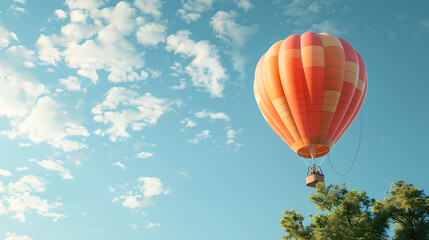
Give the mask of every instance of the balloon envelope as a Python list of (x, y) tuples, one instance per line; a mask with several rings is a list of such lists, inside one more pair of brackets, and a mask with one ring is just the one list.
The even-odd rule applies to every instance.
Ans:
[(270, 48), (261, 58), (258, 63), (255, 71), (254, 92), (257, 103), (266, 121), (285, 143), (291, 147), (299, 156), (306, 158), (316, 158), (326, 155), (343, 134), (356, 117), (363, 103), (367, 88), (367, 77), (363, 60), (357, 51), (346, 41), (327, 33), (319, 33), (308, 32), (301, 35), (292, 35), (285, 39), (274, 44)]

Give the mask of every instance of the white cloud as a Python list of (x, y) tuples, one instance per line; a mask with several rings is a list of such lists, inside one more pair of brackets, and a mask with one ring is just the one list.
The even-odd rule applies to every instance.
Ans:
[(222, 93), (224, 89), (224, 83), (227, 77), (225, 70), (222, 66), (215, 46), (210, 44), (208, 41), (202, 41), (196, 42), (188, 38), (192, 34), (187, 30), (179, 30), (176, 34), (170, 35), (167, 39), (167, 50), (176, 52), (174, 54), (180, 54), (187, 58), (192, 56), (193, 60), (185, 69), (186, 73), (189, 75), (194, 86), (203, 88), (210, 93), (212, 97), (222, 97)]
[(178, 12), (182, 19), (188, 23), (198, 20), (202, 15), (199, 13), (190, 13), (183, 9), (179, 9)]
[(252, 35), (256, 33), (258, 28), (256, 25), (252, 26), (245, 26), (241, 25), (236, 22), (238, 15), (235, 11), (226, 12), (222, 11), (218, 11), (211, 19), (210, 23), (215, 33), (215, 36), (227, 43), (228, 43), (231, 49), (229, 53), (233, 62), (234, 69), (240, 72), (243, 77), (245, 72), (245, 67), (247, 60), (237, 49), (244, 47), (246, 42)]
[(56, 15), (59, 19), (63, 19), (67, 17), (67, 13), (64, 11), (60, 9), (57, 9), (54, 11)]
[(16, 12), (25, 13), (26, 11), (24, 8), (16, 6), (17, 5), (11, 5), (10, 8), (11, 9)]
[(168, 190), (165, 189), (160, 179), (156, 177), (138, 177), (138, 185), (134, 186), (127, 190), (126, 189), (126, 194), (121, 195), (113, 199), (116, 201), (121, 200), (122, 206), (133, 209), (139, 209), (143, 207), (149, 206), (154, 204), (151, 198), (158, 196), (168, 194)]
[(77, 74), (90, 79), (95, 83), (99, 80), (97, 70), (104, 70), (109, 72), (108, 79), (113, 82), (138, 81), (145, 79), (146, 75), (141, 72), (140, 74), (134, 71), (143, 67), (142, 53), (138, 53), (130, 42), (125, 39), (125, 36), (129, 35), (135, 27), (135, 23), (132, 18), (134, 11), (127, 2), (120, 2), (113, 8), (104, 8), (91, 17), (97, 22), (101, 20), (108, 22), (108, 26), (97, 26), (98, 35), (96, 39), (89, 39), (80, 44), (69, 44), (63, 53), (67, 66), (71, 68), (78, 68)]
[(179, 171), (178, 174), (182, 176), (186, 179), (190, 180), (191, 178), (191, 176), (188, 172), (184, 171)]
[(0, 176), (6, 177), (10, 177), (12, 174), (10, 171), (6, 170), (0, 169)]
[(24, 120), (12, 122), (13, 130), (9, 131), (2, 131), (1, 133), (13, 139), (19, 136), (24, 136), (31, 140), (35, 143), (46, 142), (56, 148), (60, 148), (66, 151), (71, 151), (86, 148), (86, 145), (74, 140), (65, 139), (71, 136), (90, 136), (85, 127), (81, 126), (75, 122), (70, 120), (68, 115), (65, 111), (61, 111), (60, 105), (47, 95), (39, 98), (35, 106)]
[[(42, 216), (50, 217), (56, 222), (58, 219), (67, 217), (66, 215), (52, 212), (50, 211), (62, 205), (62, 203), (58, 202), (49, 203), (48, 201), (35, 194), (45, 192), (47, 182), (42, 178), (32, 175), (27, 175), (15, 182), (10, 182), (7, 186), (0, 188), (1, 195), (0, 196), (0, 214), (9, 214), (13, 218), (18, 220), (22, 223), (26, 221), (26, 214), (34, 212)], [(2, 186), (1, 182), (0, 186)]]
[(216, 112), (218, 113), (208, 111), (205, 109), (203, 110), (194, 114), (198, 118), (205, 118), (207, 117), (213, 120), (221, 120), (228, 121), (231, 119), (223, 112)]
[(31, 143), (18, 143), (19, 147), (27, 147), (31, 146)]
[(211, 137), (210, 132), (209, 130), (203, 130), (203, 131), (195, 135), (196, 136), (192, 139), (188, 139), (188, 142), (192, 144), (196, 144), (200, 142), (200, 141)]
[(178, 13), (181, 17), (184, 20), (188, 23), (198, 20), (201, 16), (201, 12), (202, 13), (208, 10), (209, 10), (214, 2), (214, 0), (185, 0), (181, 9), (178, 10)]
[(90, 10), (95, 9), (103, 5), (103, 1), (101, 0), (66, 0), (66, 2), (65, 2), (70, 9), (83, 9)]
[[(20, 236), (17, 236), (16, 233), (13, 233), (7, 232), (6, 236), (7, 236), (5, 240), (31, 240), (33, 239), (29, 237), (24, 235)], [(16, 1), (18, 0), (14, 0)]]
[(9, 32), (1, 23), (0, 26), (0, 48), (2, 48), (7, 47), (10, 43), (11, 39), (12, 40), (18, 41), (18, 39), (15, 33), (11, 32)]
[(22, 73), (18, 73), (11, 69), (0, 66), (0, 116), (6, 116), (10, 118), (23, 117), (28, 114), (32, 106), (34, 106), (36, 99), (42, 94), (47, 93), (45, 86), (32, 79), (31, 77), (27, 75)]
[(154, 196), (157, 196), (161, 194), (165, 194), (167, 190), (163, 189), (162, 183), (160, 179), (155, 177), (139, 177), (138, 182), (144, 184), (139, 186), (140, 190), (143, 194), (144, 197), (150, 198)]
[(15, 2), (21, 3), (22, 4), (26, 4), (26, 0), (12, 0)]
[[(113, 87), (108, 91), (104, 102), (96, 106), (91, 110), (94, 115), (94, 121), (109, 125), (109, 128), (102, 132), (100, 130), (99, 134), (102, 135), (104, 133), (110, 135), (109, 139), (114, 142), (126, 139), (130, 137), (127, 128), (130, 128), (135, 131), (139, 131), (146, 126), (155, 125), (160, 117), (166, 112), (170, 110), (170, 106), (175, 103), (166, 99), (157, 98), (148, 93), (141, 96), (136, 92), (122, 87)], [(117, 110), (118, 106), (121, 106), (122, 110)]]
[(235, 140), (234, 140), (236, 135), (238, 132), (232, 129), (230, 129), (226, 131), (227, 142), (225, 143), (230, 144), (231, 144), (235, 142)]
[(67, 47), (73, 47), (79, 43), (81, 41), (87, 38), (91, 38), (93, 36), (101, 29), (101, 25), (91, 25), (85, 24), (81, 22), (76, 22), (74, 23), (70, 23), (66, 25), (61, 28), (61, 38), (55, 37), (57, 41), (57, 44), (61, 43), (61, 44), (66, 46)]
[(313, 20), (317, 18), (317, 13), (319, 13), (322, 6), (321, 4), (325, 5), (327, 4), (324, 3), (328, 1), (324, 1), (316, 2), (304, 0), (293, 0), (292, 2), (284, 7), (284, 12), (282, 13), (293, 19), (293, 24), (298, 25), (306, 24), (313, 21)]
[(182, 132), (185, 131), (186, 128), (192, 128), (196, 126), (197, 125), (196, 122), (188, 118), (184, 118), (186, 119), (180, 121), (180, 123), (185, 125), (184, 128), (181, 129)]
[(156, 23), (149, 23), (140, 27), (137, 32), (136, 35), (138, 42), (146, 46), (154, 46), (158, 44), (160, 42), (164, 42), (165, 40), (166, 31), (166, 27), (163, 25)]
[(88, 13), (86, 11), (78, 9), (79, 10), (72, 10), (70, 13), (70, 21), (73, 23), (80, 22), (85, 23), (88, 16)]
[(116, 162), (111, 165), (115, 165), (119, 167), (124, 170), (126, 169), (125, 165), (120, 162)]
[(28, 67), (33, 68), (35, 67), (34, 60), (34, 51), (30, 50), (25, 47), (21, 45), (17, 45), (19, 46), (13, 46), (7, 49), (7, 53), (13, 58), (15, 58), (15, 60), (21, 63), (25, 66)]
[(256, 33), (257, 27), (255, 26), (251, 27), (249, 26), (245, 26), (241, 25), (236, 22), (236, 18), (239, 17), (237, 13), (233, 11), (227, 12), (222, 11), (218, 11), (211, 19), (210, 23), (215, 33), (215, 36), (235, 47), (243, 47), (249, 37), (255, 33)]
[[(342, 14), (346, 14), (351, 10), (346, 6), (344, 6), (344, 2), (340, 0), (323, 0), (319, 1), (299, 0), (292, 0), (289, 4), (285, 5), (278, 5), (279, 9), (283, 9), (283, 13), (289, 18), (285, 21), (292, 22), (296, 26), (300, 28), (293, 31), (300, 32), (307, 31), (309, 26), (315, 22), (319, 22), (328, 21), (325, 19), (331, 15), (339, 16), (337, 15)], [(278, 4), (282, 4), (279, 0)]]
[(26, 171), (30, 168), (23, 166), (25, 167), (17, 167), (17, 171), (19, 172), (24, 171)]
[(247, 11), (254, 7), (252, 3), (248, 0), (234, 0), (234, 1), (238, 6), (246, 11)]
[(154, 154), (155, 153), (146, 152), (142, 151), (144, 152), (137, 153), (136, 156), (138, 158), (140, 158), (145, 159), (153, 156)]
[(74, 178), (67, 169), (65, 169), (63, 165), (64, 163), (61, 161), (45, 160), (41, 160), (43, 161), (37, 161), (38, 164), (44, 168), (48, 170), (54, 171), (58, 171), (61, 175), (63, 179), (74, 179)]
[(157, 223), (150, 222), (148, 223), (142, 227), (146, 228), (150, 228), (159, 227), (160, 225), (161, 224)]
[(44, 64), (48, 64), (56, 66), (57, 62), (61, 60), (61, 57), (59, 49), (55, 48), (52, 41), (52, 37), (46, 36), (42, 34), (39, 38), (36, 43), (36, 46), (38, 50), (38, 54), (39, 60), (41, 60)]
[(137, 21), (135, 17), (136, 11), (130, 4), (124, 1), (120, 1), (116, 6), (96, 9), (104, 3), (101, 1), (93, 1), (80, 0), (76, 1), (67, 1), (70, 11), (71, 22), (61, 28), (61, 35), (54, 34), (50, 36), (41, 35), (38, 41), (39, 55), (39, 59), (46, 64), (56, 65), (63, 58), (68, 68), (77, 69), (77, 74), (86, 78), (91, 79), (95, 84), (99, 79), (98, 71), (103, 70), (108, 72), (108, 80), (115, 82), (140, 81), (147, 78), (147, 73), (143, 71), (139, 71), (144, 65), (143, 57), (144, 52), (138, 52), (128, 38), (135, 30)]
[(85, 93), (85, 89), (82, 89), (81, 86), (81, 79), (75, 76), (70, 76), (66, 79), (59, 79), (59, 83), (67, 88), (67, 90), (72, 91), (84, 91)]
[(161, 15), (162, 4), (161, 0), (135, 0), (134, 3), (134, 4), (142, 13), (146, 14), (150, 14), (157, 18), (159, 18)]
[(157, 78), (161, 76), (162, 74), (163, 73), (159, 70), (157, 70), (147, 69), (147, 70), (150, 74), (152, 79), (153, 78)]
[(330, 34), (338, 36), (338, 35), (345, 34), (348, 32), (346, 29), (340, 30), (338, 24), (335, 22), (331, 20), (326, 20), (324, 21), (319, 23), (313, 24), (309, 30), (310, 31), (322, 33), (330, 33)]

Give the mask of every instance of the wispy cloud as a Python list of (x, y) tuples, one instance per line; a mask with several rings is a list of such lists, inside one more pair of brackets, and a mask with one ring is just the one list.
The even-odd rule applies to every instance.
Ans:
[(162, 9), (162, 1), (160, 0), (135, 0), (134, 3), (134, 4), (142, 13), (147, 14), (153, 15), (154, 17), (159, 18), (162, 14), (160, 10)]
[(188, 142), (192, 144), (196, 144), (200, 142), (200, 141), (211, 137), (210, 130), (203, 130), (203, 131), (195, 135), (196, 136), (192, 139), (188, 139)]
[(68, 217), (66, 215), (50, 211), (62, 205), (60, 202), (49, 203), (46, 199), (43, 199), (37, 194), (45, 192), (47, 183), (43, 178), (32, 175), (27, 175), (22, 177), (17, 182), (10, 182), (8, 185), (4, 186), (0, 182), (0, 191), (1, 195), (0, 200), (0, 214), (6, 214), (11, 215), (11, 217), (18, 220), (22, 223), (26, 221), (26, 214), (34, 212), (42, 216), (49, 217), (55, 222), (62, 218)]
[(160, 179), (156, 177), (139, 177), (137, 181), (138, 183), (137, 185), (130, 188), (126, 186), (121, 187), (126, 189), (126, 194), (123, 194), (115, 198), (114, 201), (121, 201), (122, 206), (136, 210), (138, 210), (144, 207), (149, 206), (154, 204), (152, 199), (158, 196), (168, 194), (169, 191), (163, 187), (163, 185)]
[(7, 231), (6, 238), (5, 240), (33, 240), (33, 239), (29, 237), (24, 235), (19, 235), (21, 236), (16, 235), (16, 233), (12, 233), (8, 232)]
[(0, 169), (0, 176), (6, 177), (10, 177), (12, 174), (10, 171), (2, 169)]
[(6, 47), (10, 44), (12, 40), (17, 41), (18, 41), (18, 38), (14, 32), (11, 32), (6, 29), (6, 27), (4, 27), (0, 22), (0, 49)]
[(139, 28), (136, 34), (137, 39), (139, 43), (145, 46), (155, 46), (159, 43), (165, 41), (166, 33), (166, 28), (164, 25), (157, 23), (149, 23), (144, 25)]
[[(148, 93), (141, 95), (135, 91), (127, 89), (123, 87), (112, 87), (107, 93), (107, 95), (103, 103), (96, 105), (91, 111), (94, 115), (94, 121), (110, 126), (105, 130), (100, 130), (96, 133), (100, 135), (109, 134), (109, 139), (113, 142), (124, 140), (130, 137), (130, 135), (127, 131), (128, 127), (135, 131), (139, 131), (146, 126), (155, 125), (160, 117), (166, 112), (170, 110), (173, 104), (177, 105), (181, 102), (154, 97), (152, 94)], [(121, 106), (121, 109), (116, 109)]]
[(124, 164), (120, 162), (115, 162), (111, 165), (117, 166), (124, 170), (126, 169), (126, 168)]
[(64, 168), (63, 164), (65, 164), (61, 161), (57, 160), (58, 161), (48, 160), (44, 160), (36, 162), (42, 167), (48, 170), (55, 171), (59, 172), (63, 179), (74, 179), (74, 178), (66, 168)]
[(150, 152), (143, 152), (145, 151), (138, 153), (136, 155), (137, 158), (145, 159), (153, 156), (155, 154)]
[(199, 88), (203, 88), (205, 91), (209, 92), (212, 97), (222, 97), (222, 93), (224, 89), (224, 83), (227, 78), (226, 71), (222, 65), (216, 47), (207, 41), (202, 41), (196, 42), (190, 39), (191, 32), (187, 30), (179, 30), (176, 34), (170, 35), (167, 39), (167, 45), (166, 49), (169, 51), (174, 51), (176, 55), (177, 53), (187, 58), (194, 58), (189, 65), (185, 67), (185, 71), (191, 78), (193, 85)]
[(228, 117), (224, 112), (214, 112), (208, 111), (205, 109), (199, 112), (195, 113), (195, 117), (200, 118), (209, 118), (212, 120), (220, 120), (229, 121), (230, 119), (229, 115)]
[(186, 119), (180, 121), (180, 123), (184, 125), (184, 127), (180, 129), (183, 133), (184, 132), (186, 128), (192, 128), (196, 126), (197, 124), (196, 122), (191, 119), (187, 118), (184, 118)]
[(177, 11), (177, 12), (181, 17), (182, 19), (188, 23), (195, 21), (201, 18), (202, 17), (202, 13), (210, 9), (215, 0), (186, 0), (181, 2), (183, 2), (182, 8)]
[[(216, 37), (220, 39), (228, 44), (230, 48), (228, 52), (233, 62), (234, 70), (240, 72), (242, 78), (245, 76), (245, 66), (247, 62), (246, 58), (240, 53), (239, 49), (244, 47), (248, 39), (258, 31), (258, 25), (248, 26), (241, 25), (237, 23), (238, 13), (234, 11), (227, 12), (223, 11), (218, 11), (211, 19), (210, 24), (212, 27)], [(249, 4), (244, 6), (250, 6)]]

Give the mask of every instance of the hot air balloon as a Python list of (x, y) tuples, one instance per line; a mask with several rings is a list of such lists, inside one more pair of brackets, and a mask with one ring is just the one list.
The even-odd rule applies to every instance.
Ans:
[(357, 51), (346, 41), (327, 33), (319, 33), (307, 32), (301, 35), (292, 35), (272, 45), (269, 49), (260, 59), (255, 70), (254, 91), (255, 98), (261, 112), (267, 122), (277, 134), (299, 157), (312, 160), (306, 179), (307, 186), (314, 187), (317, 182), (324, 182), (324, 176), (321, 170), (320, 165), (316, 166), (315, 159), (327, 155), (335, 144), (341, 137), (356, 117), (361, 108), (365, 98), (367, 89), (367, 77), (363, 60)]

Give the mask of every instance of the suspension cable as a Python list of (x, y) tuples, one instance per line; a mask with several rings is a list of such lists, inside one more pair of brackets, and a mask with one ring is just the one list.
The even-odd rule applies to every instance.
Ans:
[(306, 162), (308, 161), (303, 160), (305, 159), (301, 157), (299, 157), (307, 166), (307, 167), (311, 166)]
[(360, 149), (362, 133), (363, 119), (363, 111), (362, 109), (360, 113), (361, 117), (361, 123), (360, 132), (359, 141), (357, 149), (354, 160), (353, 160), (352, 164), (344, 173), (340, 173), (334, 168), (330, 158), (328, 153), (328, 155), (327, 155), (329, 162), (331, 166), (331, 167), (337, 175), (341, 175), (343, 176), (347, 174), (353, 167), (357, 159), (358, 154)]

